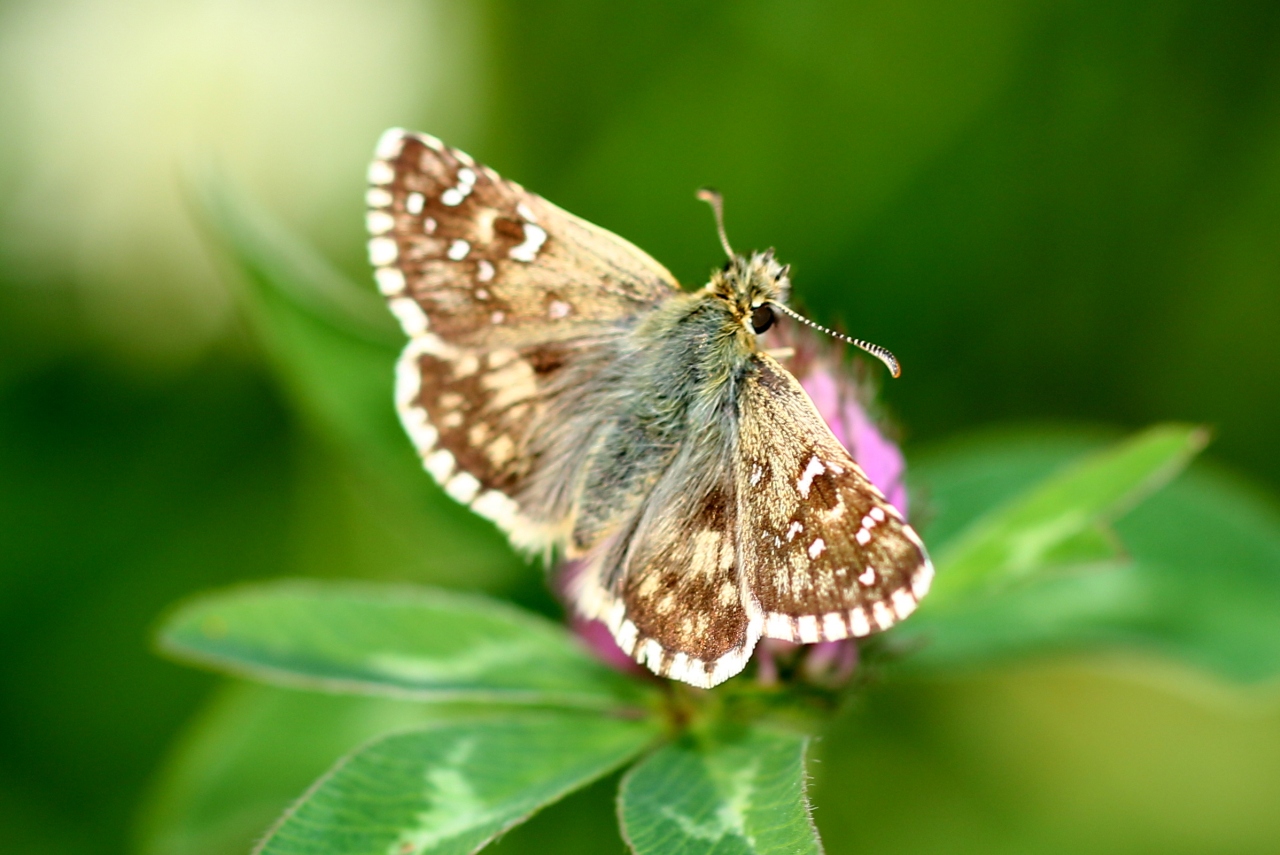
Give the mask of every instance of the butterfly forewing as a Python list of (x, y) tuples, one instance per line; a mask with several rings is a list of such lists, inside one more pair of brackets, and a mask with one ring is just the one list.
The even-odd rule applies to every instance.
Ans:
[(740, 550), (749, 573), (748, 586), (764, 617), (763, 634), (768, 637), (807, 643), (864, 635), (887, 628), (910, 614), (927, 591), (934, 571), (920, 540), (832, 434), (799, 383), (769, 355), (758, 356), (759, 369), (743, 384), (737, 474), (740, 521)]
[(621, 319), (678, 291), (675, 280), (662, 266), (631, 244), (558, 208), (432, 137), (393, 130), (384, 135), (369, 171), (368, 211), (369, 251), (378, 283), (410, 335), (427, 330), (452, 346), (481, 348), (571, 338), (584, 333), (584, 326)]

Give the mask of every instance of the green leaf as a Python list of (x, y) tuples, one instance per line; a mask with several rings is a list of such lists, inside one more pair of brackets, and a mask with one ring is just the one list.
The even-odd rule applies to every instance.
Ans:
[(436, 701), (549, 705), (609, 709), (645, 704), (652, 692), (643, 684), (611, 670), (588, 654), (564, 628), (527, 612), (485, 598), (407, 586), (292, 581), (248, 586), (203, 595), (180, 607), (161, 627), (159, 646), (173, 657), (241, 676), (294, 687)]
[(543, 807), (615, 769), (651, 744), (659, 733), (654, 723), (564, 712), (506, 721), (496, 720), (450, 725), (385, 737), (336, 765), (281, 821), (258, 850), (265, 855), (374, 855), (424, 853), (467, 855)]
[[(954, 674), (957, 668), (978, 667), (1044, 652), (1127, 649), (1168, 655), (1236, 681), (1259, 681), (1280, 675), (1280, 640), (1274, 615), (1280, 614), (1280, 510), (1273, 499), (1201, 462), (1114, 522), (1113, 528), (1089, 528), (1046, 553), (1042, 570), (1001, 589), (956, 599), (944, 608), (924, 608), (885, 639), (888, 646), (913, 653), (894, 664), (897, 670)], [(944, 497), (951, 518), (981, 516), (981, 505), (1011, 507), (1007, 496), (1050, 471), (1079, 472), (1080, 464), (1061, 466), (1080, 456), (1081, 436), (1030, 434), (953, 444), (916, 473), (930, 494)], [(965, 493), (977, 494), (968, 507), (957, 509)], [(997, 473), (984, 482), (981, 472)]]
[(964, 532), (937, 556), (938, 576), (926, 606), (935, 610), (947, 607), (968, 594), (997, 589), (1024, 577), (1072, 552), (1072, 541), (1080, 547), (1082, 537), (1090, 540), (1089, 550), (1096, 552), (1100, 544), (1097, 527), (1114, 519), (1175, 476), (1207, 442), (1207, 433), (1201, 428), (1176, 425), (1156, 426), (1109, 449), (1093, 455), (991, 513)]
[(1040, 426), (1001, 426), (963, 435), (926, 447), (910, 457), (908, 473), (912, 498), (912, 521), (935, 554), (944, 552), (955, 538), (980, 519), (1081, 458), (1119, 439), (1119, 435), (1070, 427)]
[(293, 691), (237, 681), (223, 687), (185, 731), (153, 783), (141, 817), (138, 855), (225, 855), (248, 852), (280, 815), (339, 758), (377, 737), (433, 723), (468, 720), (477, 714), (476, 707), (418, 703), (388, 698)]
[(759, 729), (751, 729), (730, 734), (703, 736), (688, 734), (645, 759), (625, 776), (620, 793), (620, 810), (625, 836), (637, 855), (684, 855), (754, 853), (819, 853), (822, 848), (808, 808), (804, 762), (808, 737)]

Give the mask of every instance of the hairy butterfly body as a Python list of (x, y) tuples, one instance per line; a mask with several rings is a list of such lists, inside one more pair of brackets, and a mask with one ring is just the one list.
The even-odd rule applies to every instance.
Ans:
[(788, 275), (769, 253), (736, 256), (699, 291), (686, 294), (666, 270), (635, 246), (550, 204), (432, 137), (394, 129), (383, 135), (369, 171), (369, 252), (378, 285), (410, 338), (397, 367), (396, 400), (400, 415), (428, 470), (451, 496), (497, 523), (520, 549), (557, 554), (578, 563), (569, 594), (580, 614), (606, 622), (620, 647), (656, 673), (704, 688), (741, 672), (761, 636), (807, 643), (868, 635), (907, 617), (927, 591), (934, 572), (921, 541), (837, 441), (797, 381), (757, 343), (778, 309), (787, 313)]

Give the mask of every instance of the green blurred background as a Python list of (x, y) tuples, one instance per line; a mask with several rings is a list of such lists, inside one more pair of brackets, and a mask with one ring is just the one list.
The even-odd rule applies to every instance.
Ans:
[[(275, 375), (236, 309), (234, 277), (194, 224), (190, 177), (217, 170), (355, 281), (368, 282), (361, 221), (364, 166), (380, 131), (394, 124), (433, 132), (570, 210), (625, 235), (693, 284), (721, 260), (709, 215), (692, 190), (707, 183), (722, 189), (735, 247), (777, 246), (810, 313), (896, 351), (906, 375), (883, 389), (911, 454), (956, 434), (1019, 421), (1133, 427), (1168, 418), (1206, 422), (1216, 430), (1212, 456), (1272, 492), (1280, 482), (1280, 5), (1273, 2), (784, 2), (702, 3), (121, 0), (0, 0), (0, 851), (110, 854), (133, 850), (141, 805), (157, 799), (156, 769), (217, 681), (154, 658), (146, 637), (158, 612), (185, 593), (235, 580), (297, 574), (408, 579), (486, 589), (545, 606), (537, 574), (513, 559), (493, 534), (426, 486), (381, 480), (313, 422)], [(1051, 661), (944, 683), (902, 683), (873, 694), (825, 740), (816, 813), (830, 852), (1275, 852), (1280, 844), (1280, 708), (1271, 689), (1243, 695), (1147, 660)], [(619, 851), (605, 787), (592, 788), (500, 844), (501, 851)]]

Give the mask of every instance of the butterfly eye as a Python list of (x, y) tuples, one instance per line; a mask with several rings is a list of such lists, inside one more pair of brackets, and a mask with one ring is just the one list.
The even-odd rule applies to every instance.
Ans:
[(754, 309), (751, 318), (751, 323), (754, 330), (757, 334), (761, 334), (767, 331), (773, 324), (775, 320), (775, 315), (771, 306), (767, 304), (762, 304)]

